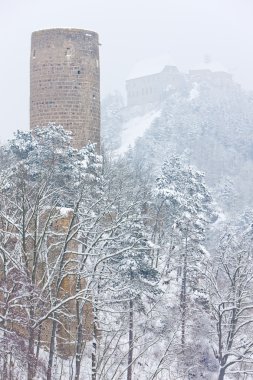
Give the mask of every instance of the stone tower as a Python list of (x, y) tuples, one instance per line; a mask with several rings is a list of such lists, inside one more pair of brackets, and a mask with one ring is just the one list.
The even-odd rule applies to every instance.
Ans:
[(32, 35), (30, 65), (30, 128), (43, 127), (51, 123), (62, 126), (73, 133), (73, 141), (72, 145), (76, 148), (81, 148), (89, 141), (97, 143), (98, 151), (100, 146), (100, 83), (99, 50), (98, 34), (91, 31), (76, 29), (49, 29), (34, 32)]

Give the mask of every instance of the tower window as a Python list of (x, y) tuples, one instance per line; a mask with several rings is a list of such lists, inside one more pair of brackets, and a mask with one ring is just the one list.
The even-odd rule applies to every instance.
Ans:
[(34, 48), (33, 53), (33, 58), (37, 57), (36, 56), (36, 50)]
[(78, 69), (77, 74), (80, 74), (82, 72), (79, 70)]
[(66, 50), (66, 51), (65, 55), (69, 57), (71, 54), (71, 53), (69, 46)]

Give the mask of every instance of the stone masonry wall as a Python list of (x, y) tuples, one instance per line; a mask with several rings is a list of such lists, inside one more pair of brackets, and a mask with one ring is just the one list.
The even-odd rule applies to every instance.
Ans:
[(98, 35), (94, 32), (76, 29), (50, 29), (48, 30), (36, 31), (32, 35), (30, 66), (30, 128), (42, 127), (46, 126), (50, 123), (55, 123), (62, 126), (73, 133), (73, 147), (80, 148), (89, 141), (97, 143), (98, 151), (100, 144), (100, 84), (99, 51)]

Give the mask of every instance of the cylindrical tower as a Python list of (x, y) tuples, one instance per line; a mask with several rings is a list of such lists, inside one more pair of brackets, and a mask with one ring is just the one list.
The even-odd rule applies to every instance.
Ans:
[(76, 29), (49, 29), (34, 32), (32, 35), (30, 64), (30, 128), (44, 127), (51, 123), (55, 123), (62, 126), (73, 133), (73, 147), (80, 148), (90, 141), (97, 143), (99, 151), (100, 143), (100, 83), (99, 50), (98, 34), (91, 31)]

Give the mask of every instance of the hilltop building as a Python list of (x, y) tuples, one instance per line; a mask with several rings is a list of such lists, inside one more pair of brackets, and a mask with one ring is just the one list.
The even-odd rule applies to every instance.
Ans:
[(233, 80), (232, 75), (228, 72), (229, 71), (220, 64), (216, 62), (209, 61), (205, 61), (205, 62), (198, 65), (197, 65), (190, 70), (188, 76), (189, 80), (197, 82), (201, 81), (210, 82), (214, 85), (220, 87), (226, 87), (232, 84), (233, 84)]
[(183, 84), (183, 78), (176, 66), (170, 66), (166, 65), (161, 72), (126, 80), (127, 98), (127, 102), (128, 106), (139, 105), (149, 103), (158, 102), (162, 100), (164, 96), (164, 92), (168, 90), (168, 85), (175, 88)]
[(126, 82), (127, 100), (127, 106), (143, 105), (149, 103), (160, 102), (164, 96), (164, 92), (170, 87), (178, 87), (183, 85), (184, 79), (182, 75), (167, 54), (153, 59), (140, 61), (135, 65)]
[(127, 107), (146, 105), (149, 103), (160, 103), (166, 96), (169, 91), (178, 90), (182, 91), (184, 89), (191, 88), (197, 83), (202, 82), (211, 83), (217, 87), (224, 88), (233, 84), (232, 75), (227, 72), (220, 64), (211, 62), (209, 60), (193, 68), (187, 73), (180, 72), (175, 64), (171, 62), (170, 58), (165, 56), (154, 59), (137, 63), (126, 81), (127, 103)]

